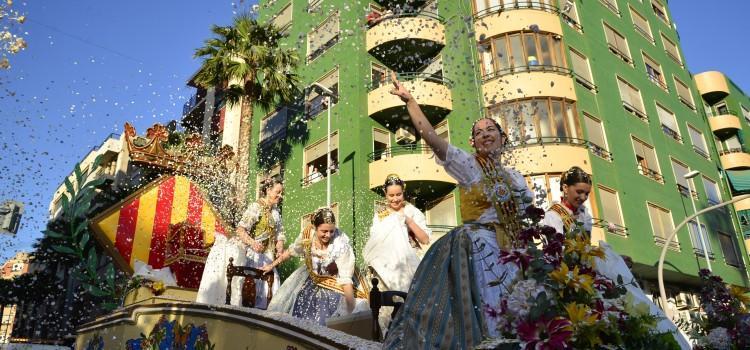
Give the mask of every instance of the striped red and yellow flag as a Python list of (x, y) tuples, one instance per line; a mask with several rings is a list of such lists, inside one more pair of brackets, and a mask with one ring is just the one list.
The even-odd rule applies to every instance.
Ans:
[(139, 260), (150, 265), (154, 268), (164, 267), (167, 235), (170, 224), (186, 223), (200, 226), (204, 232), (204, 242), (207, 246), (213, 244), (215, 234), (225, 234), (226, 230), (221, 220), (209, 202), (205, 200), (198, 186), (185, 177), (177, 175), (163, 177), (144, 187), (91, 220), (91, 227), (98, 239), (107, 249), (123, 271), (133, 272), (135, 261)]

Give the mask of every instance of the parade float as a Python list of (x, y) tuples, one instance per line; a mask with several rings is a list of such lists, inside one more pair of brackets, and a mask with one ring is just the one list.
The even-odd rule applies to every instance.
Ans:
[[(337, 321), (333, 329), (283, 314), (245, 307), (200, 304), (195, 301), (205, 260), (216, 235), (231, 234), (232, 228), (227, 224), (186, 168), (190, 160), (164, 148), (169, 132), (159, 124), (149, 129), (145, 137), (138, 137), (131, 125), (126, 125), (125, 140), (131, 163), (168, 170), (154, 180), (89, 220), (89, 228), (96, 240), (117, 267), (132, 279), (122, 304), (108, 314), (83, 325), (77, 331), (76, 349), (213, 349), (258, 348), (291, 349), (357, 349), (380, 348), (379, 343), (368, 341), (372, 324), (368, 312)], [(247, 278), (243, 292), (254, 292), (254, 287), (246, 288), (254, 279)], [(189, 137), (185, 143), (190, 147), (195, 147), (196, 139)]]

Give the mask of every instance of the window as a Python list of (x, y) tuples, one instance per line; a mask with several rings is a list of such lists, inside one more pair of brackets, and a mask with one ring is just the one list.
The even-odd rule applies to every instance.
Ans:
[(619, 16), (620, 14), (618, 6), (616, 0), (600, 0), (603, 5)]
[(557, 7), (553, 7), (553, 0), (539, 0), (535, 1), (521, 0), (473, 0), (472, 3), (474, 8), (475, 14), (480, 15), (480, 16), (494, 12), (500, 12), (505, 10), (520, 9), (525, 9), (529, 8), (536, 9), (540, 9), (550, 11), (555, 11)]
[(644, 61), (647, 74), (650, 80), (656, 84), (661, 88), (666, 91), (668, 90), (667, 86), (662, 73), (662, 70), (659, 64), (647, 55), (643, 54)]
[(725, 261), (729, 265), (739, 267), (741, 261), (739, 255), (738, 249), (734, 238), (732, 235), (719, 231), (718, 235)]
[(314, 30), (307, 35), (307, 61), (309, 62), (320, 56), (327, 50), (338, 42), (340, 38), (339, 13), (335, 12)]
[(631, 16), (636, 30), (647, 39), (653, 43), (654, 41), (652, 33), (648, 22), (645, 17), (641, 15), (631, 7), (630, 10)]
[(660, 173), (655, 151), (653, 147), (635, 138), (632, 138), (633, 146), (634, 147), (637, 166), (639, 173), (656, 181), (663, 183), (663, 178)]
[(572, 63), (572, 67), (575, 74), (576, 81), (585, 87), (590, 90), (596, 90), (593, 80), (592, 74), (590, 68), (589, 62), (586, 56), (571, 48), (570, 52), (571, 56)]
[[(721, 149), (720, 154), (722, 155), (730, 153), (736, 153), (743, 152), (743, 148), (741, 144), (737, 135), (736, 134), (724, 140), (719, 140), (716, 145)], [(717, 140), (719, 139), (714, 139)]]
[(582, 27), (581, 27), (576, 4), (574, 0), (565, 0), (565, 3), (562, 8), (560, 12), (565, 22), (580, 32), (582, 32)]
[(501, 125), (508, 135), (509, 141), (515, 145), (525, 143), (552, 142), (578, 142), (580, 133), (575, 102), (557, 98), (533, 98), (503, 103), (490, 107), (486, 114), (500, 121)]
[(560, 189), (561, 178), (561, 174), (540, 174), (542, 175), (531, 176), (527, 177), (527, 184), (534, 194), (534, 205), (541, 208), (549, 208), (552, 202), (558, 200), (562, 197), (562, 193)]
[(710, 179), (702, 176), (703, 183), (706, 193), (707, 200), (709, 205), (715, 205), (721, 202), (720, 192), (717, 183)]
[(291, 25), (292, 17), (292, 4), (291, 2), (283, 8), (280, 12), (273, 16), (273, 18), (269, 21), (272, 23), (282, 32), (286, 31)]
[[(324, 96), (318, 89), (311, 89), (306, 96), (305, 108), (307, 117), (311, 118), (326, 110), (327, 106), (326, 107), (327, 96)], [(317, 82), (331, 90), (337, 96), (339, 92), (338, 88), (339, 86), (339, 71), (337, 67), (336, 69), (317, 81)], [(335, 106), (335, 99), (331, 99)]]
[(703, 135), (699, 130), (692, 126), (688, 124), (688, 129), (693, 147), (693, 150), (704, 158), (709, 159), (707, 144)]
[(500, 35), (479, 43), (479, 50), (481, 55), (483, 74), (483, 79), (490, 79), (500, 76), (520, 71), (557, 71), (566, 72), (566, 63), (561, 39), (556, 34), (547, 33), (521, 32)]
[[(322, 180), (326, 177), (327, 151), (327, 138), (324, 137), (311, 145), (305, 148), (304, 153), (304, 161), (302, 185), (307, 186)], [(339, 140), (338, 133), (335, 132), (330, 135), (331, 141), (331, 174), (338, 172), (338, 150)]]
[(287, 107), (283, 107), (266, 116), (261, 120), (260, 127), (260, 136), (259, 143), (263, 143), (272, 141), (284, 136), (286, 131), (288, 114), (289, 110)]
[(584, 123), (587, 135), (587, 140), (589, 141), (591, 152), (600, 157), (608, 160), (612, 160), (611, 154), (608, 150), (605, 133), (600, 120), (584, 112), (583, 114)]
[[(448, 120), (446, 119), (439, 123), (434, 127), (436, 134), (441, 138), (450, 144), (449, 130), (448, 125)], [(422, 138), (420, 141), (422, 148), (422, 153), (432, 155), (433, 152), (431, 146), (430, 148)]]
[(681, 65), (682, 65), (682, 63), (677, 45), (662, 34), (661, 36), (664, 47), (667, 54), (667, 55), (677, 63)]
[(722, 101), (722, 102), (717, 103), (714, 108), (715, 108), (716, 112), (713, 116), (725, 115), (730, 114), (730, 112), (727, 106), (726, 102)]
[(654, 12), (654, 14), (664, 22), (668, 24), (669, 24), (669, 20), (666, 13), (666, 9), (661, 3), (654, 1), (652, 1), (652, 8)]
[(321, 8), (320, 4), (321, 5), (323, 1), (324, 0), (308, 0), (308, 6), (307, 8), (308, 12), (314, 12)]
[(624, 227), (624, 222), (622, 216), (618, 193), (614, 190), (600, 185), (598, 187), (598, 193), (601, 204), (600, 210), (603, 220), (612, 225), (609, 225), (608, 230), (613, 233), (617, 233), (624, 234), (626, 231)]
[(385, 84), (387, 80), (387, 72), (389, 71), (385, 67), (375, 63), (371, 63), (371, 88), (376, 89)]
[[(655, 240), (658, 244), (662, 245), (666, 242), (666, 238), (670, 235), (674, 228), (671, 213), (670, 211), (651, 203), (647, 203), (648, 211)], [(675, 248), (679, 247), (676, 241), (677, 237), (676, 236), (671, 245)]]
[(690, 221), (688, 224), (691, 241), (694, 248), (695, 254), (701, 256), (705, 256), (706, 251), (711, 258), (713, 253), (708, 235), (708, 231), (706, 225), (702, 224), (700, 226), (700, 230), (696, 221)]
[(688, 86), (675, 76), (674, 78), (675, 84), (678, 95), (681, 102), (682, 102), (690, 108), (695, 110), (695, 105), (692, 96), (691, 92)]
[(610, 51), (627, 63), (632, 64), (632, 60), (630, 56), (628, 47), (627, 42), (624, 36), (623, 36), (605, 23), (604, 25), (606, 41), (607, 41)]
[(373, 160), (377, 160), (382, 159), (389, 156), (388, 153), (390, 146), (390, 133), (386, 130), (379, 129), (377, 128), (373, 128), (373, 134), (372, 132), (373, 140)]
[(688, 197), (692, 195), (688, 181), (684, 176), (689, 172), (689, 168), (684, 164), (674, 159), (671, 159), (672, 167), (675, 178), (677, 185), (678, 191), (684, 196)]
[(640, 118), (640, 119), (648, 123), (648, 119), (644, 111), (645, 109), (642, 100), (640, 92), (636, 87), (618, 77), (618, 85), (620, 93), (621, 98), (623, 103), (623, 107), (629, 112)]
[(438, 238), (434, 235), (441, 235), (446, 233), (457, 225), (456, 213), (455, 198), (452, 193), (446, 196), (426, 204), (425, 214), (428, 225), (431, 229), (433, 234), (433, 239)]
[(750, 123), (750, 109), (746, 108), (744, 105), (740, 105), (742, 113), (743, 116), (746, 121), (746, 122)]
[(676, 121), (675, 116), (672, 112), (663, 107), (658, 103), (656, 103), (656, 107), (657, 111), (664, 134), (677, 141), (681, 143), (681, 136), (679, 132), (679, 128)]

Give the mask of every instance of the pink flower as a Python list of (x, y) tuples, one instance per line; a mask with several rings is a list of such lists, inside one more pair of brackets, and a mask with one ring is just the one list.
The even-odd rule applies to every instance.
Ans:
[(515, 249), (510, 251), (501, 250), (499, 259), (502, 264), (512, 263), (524, 270), (526, 270), (529, 265), (531, 257), (522, 250)]
[(564, 318), (557, 318), (549, 320), (525, 321), (520, 323), (517, 328), (518, 336), (526, 350), (546, 350), (569, 349), (568, 341), (572, 336), (573, 332), (571, 322)]

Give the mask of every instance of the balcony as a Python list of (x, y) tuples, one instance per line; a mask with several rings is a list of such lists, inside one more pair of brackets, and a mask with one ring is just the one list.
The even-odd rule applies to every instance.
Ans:
[[(561, 22), (559, 16), (560, 12), (557, 6), (540, 2), (533, 2), (519, 1), (512, 4), (503, 4), (490, 7), (474, 14), (475, 22), (475, 35), (477, 40), (483, 40), (500, 34), (525, 30), (541, 31), (561, 35), (563, 34)], [(531, 28), (532, 24), (536, 27)]]
[(444, 169), (435, 162), (432, 151), (428, 146), (419, 144), (390, 147), (368, 155), (369, 169), (369, 188), (377, 191), (383, 184), (388, 175), (396, 173), (406, 182), (406, 191), (408, 195), (416, 196), (423, 200), (427, 201), (445, 196), (453, 190), (458, 182), (446, 173)]
[(718, 102), (728, 95), (730, 91), (725, 77), (722, 72), (714, 71), (708, 71), (694, 75), (694, 79), (697, 87), (704, 100), (710, 105), (712, 105)]
[[(523, 174), (560, 173), (567, 171), (571, 167), (575, 165), (580, 167), (586, 172), (591, 173), (591, 162), (589, 154), (590, 149), (592, 152), (601, 151), (600, 147), (598, 148), (587, 140), (575, 138), (561, 137), (541, 137), (526, 140), (523, 142), (517, 142), (511, 143), (507, 152), (509, 155), (507, 159), (511, 159), (510, 165)], [(607, 158), (612, 156), (606, 151)]]
[[(561, 97), (573, 101), (577, 100), (574, 87), (574, 79), (567, 68), (548, 66), (530, 66), (516, 68), (510, 71), (506, 70), (495, 72), (493, 77), (485, 81), (482, 86), (485, 105), (491, 106), (503, 101), (534, 97)], [(503, 78), (494, 79), (500, 75)]]
[(428, 0), (373, 0), (378, 4), (387, 8), (392, 8), (396, 7), (403, 8), (407, 5), (413, 8), (419, 8), (423, 6)]
[[(422, 73), (405, 73), (399, 75), (399, 79), (415, 98), (430, 121), (434, 125), (445, 118), (453, 109), (452, 96), (450, 89), (452, 85), (451, 81), (443, 77)], [(375, 120), (391, 129), (395, 129), (403, 122), (403, 118), (408, 116), (405, 105), (398, 97), (389, 93), (392, 88), (389, 76), (387, 78), (371, 86), (371, 90), (368, 94), (368, 115)]]
[(656, 170), (645, 167), (639, 164), (637, 168), (639, 173), (642, 175), (647, 177), (655, 181), (663, 184), (664, 183), (664, 179), (662, 175)]
[(406, 13), (386, 16), (367, 30), (366, 37), (366, 48), (368, 52), (390, 68), (397, 71), (414, 71), (436, 56), (445, 45), (445, 36), (444, 19), (438, 15), (425, 12), (419, 13)]
[(725, 139), (735, 134), (741, 130), (741, 124), (737, 112), (731, 111), (727, 111), (720, 115), (714, 116), (708, 118), (711, 129), (717, 137), (721, 139)]
[(735, 149), (724, 150), (719, 152), (721, 164), (724, 169), (731, 170), (739, 170), (750, 169), (750, 154), (746, 153), (743, 148), (733, 148)]

